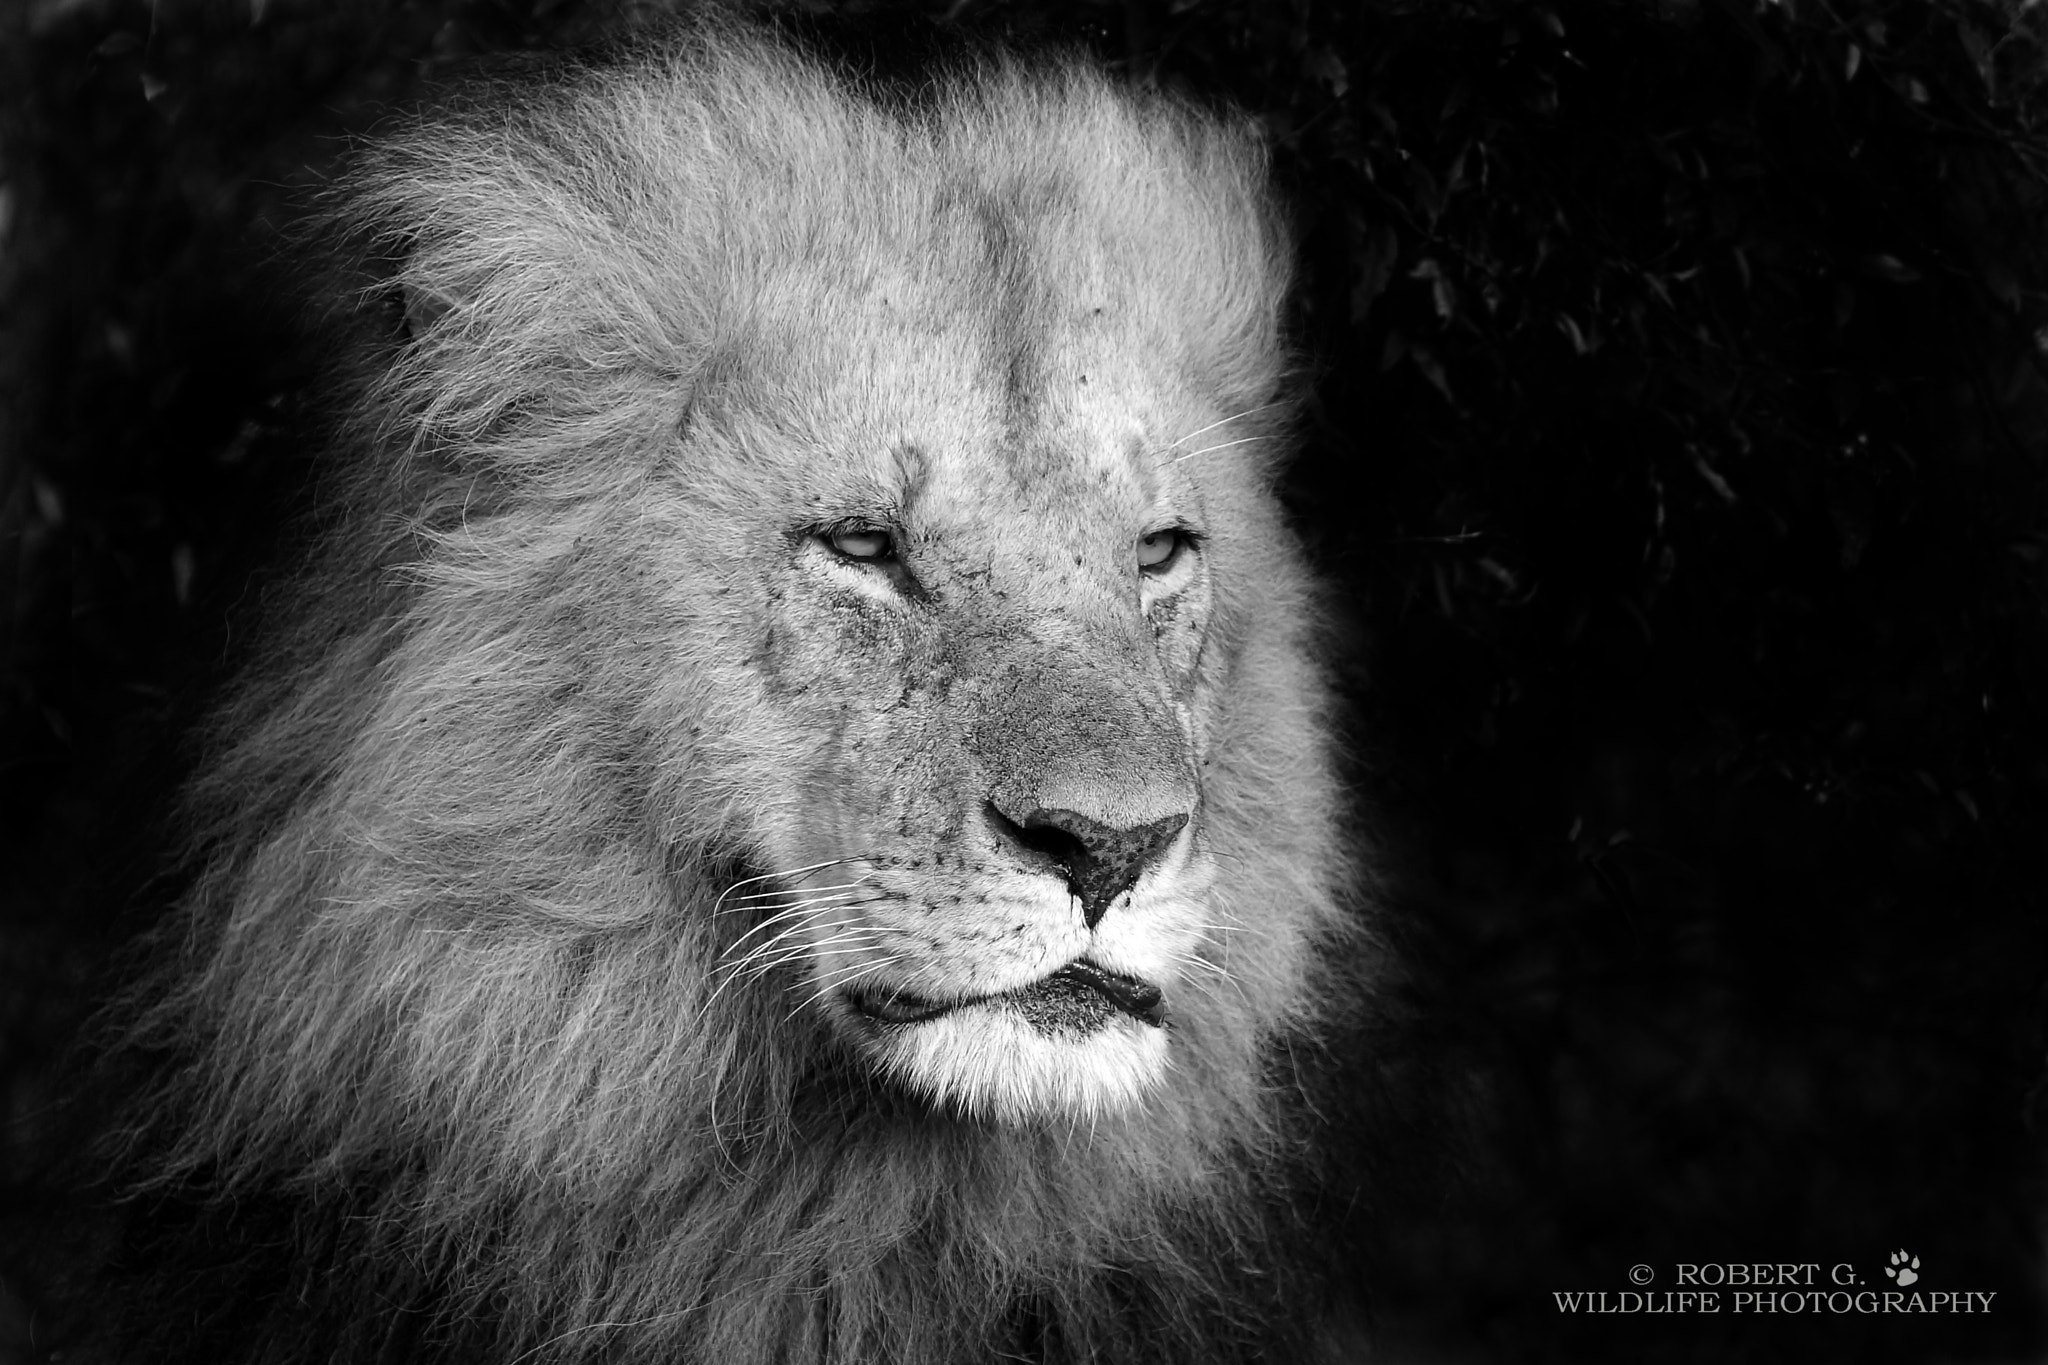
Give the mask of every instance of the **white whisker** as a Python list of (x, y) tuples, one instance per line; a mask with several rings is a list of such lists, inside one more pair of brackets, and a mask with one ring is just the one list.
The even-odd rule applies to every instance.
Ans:
[(727, 911), (735, 911), (743, 907), (743, 902), (770, 901), (793, 895), (810, 895), (855, 889), (864, 885), (868, 879), (864, 876), (852, 882), (823, 886), (804, 886), (795, 890), (778, 890), (759, 892), (732, 898)]
[(1237, 976), (1221, 964), (1194, 953), (1183, 959), (1183, 965), (1213, 976), (1229, 986), (1247, 1008), (1251, 1006), (1250, 996)]
[(767, 956), (751, 956), (729, 968), (735, 974), (758, 979), (779, 966), (813, 957), (843, 955), (887, 937), (881, 931), (865, 928), (857, 928), (848, 933), (836, 935), (816, 943), (806, 941), (795, 943)]
[(1273, 439), (1268, 435), (1258, 435), (1237, 439), (1208, 446), (1181, 454), (1168, 461), (1170, 465), (1193, 457), (1252, 442)]
[(824, 996), (868, 975), (894, 964), (900, 959), (892, 955), (874, 961), (856, 970), (833, 979), (807, 997), (785, 1016), (784, 1024), (792, 1020), (807, 1007)]
[[(739, 957), (721, 966), (723, 977), (699, 1009), (699, 1019), (708, 1017), (711, 1008), (735, 982), (744, 978), (757, 979), (784, 962), (801, 958), (809, 945), (800, 942), (781, 953), (776, 953), (776, 944), (813, 926), (819, 911), (813, 910), (772, 938), (755, 946)], [(835, 935), (852, 926), (849, 922), (843, 921), (824, 925), (828, 934)]]
[[(743, 970), (749, 963), (776, 950), (777, 945), (816, 926), (819, 912), (814, 912), (799, 919), (771, 937), (754, 945), (727, 964), (732, 971)], [(853, 924), (853, 921), (836, 921), (822, 926), (829, 933), (834, 933)]]
[(1185, 433), (1175, 439), (1169, 444), (1169, 448), (1177, 447), (1189, 440), (1210, 431), (1262, 411), (1278, 406), (1277, 403), (1270, 402), (1255, 406), (1216, 420), (1206, 425)]
[(808, 900), (786, 907), (764, 918), (741, 934), (724, 950), (724, 954), (730, 954), (749, 939), (766, 930), (794, 919), (806, 920), (817, 917), (827, 910), (854, 905), (855, 901), (849, 896), (835, 894)]
[(846, 858), (837, 858), (806, 866), (774, 872), (760, 874), (742, 879), (729, 885), (714, 904), (714, 913), (723, 906), (729, 896), (740, 888), (760, 882), (797, 877), (852, 861)]

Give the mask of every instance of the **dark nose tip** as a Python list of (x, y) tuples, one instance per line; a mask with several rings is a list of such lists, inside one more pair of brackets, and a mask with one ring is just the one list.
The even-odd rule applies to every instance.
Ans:
[(1085, 925), (1093, 929), (1117, 896), (1130, 889), (1188, 822), (1186, 813), (1176, 813), (1128, 828), (1112, 826), (1070, 810), (1035, 808), (1014, 821), (991, 803), (988, 808), (991, 821), (1014, 842), (1052, 858), (1064, 871), (1069, 889), (1081, 900)]

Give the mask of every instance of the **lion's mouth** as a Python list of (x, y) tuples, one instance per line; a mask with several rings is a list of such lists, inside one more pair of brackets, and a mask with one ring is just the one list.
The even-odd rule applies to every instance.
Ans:
[(1014, 1008), (1035, 1026), (1048, 1031), (1062, 1026), (1087, 1031), (1099, 1027), (1118, 1012), (1154, 1027), (1164, 1026), (1163, 996), (1159, 987), (1141, 979), (1109, 971), (1085, 960), (1077, 960), (1041, 979), (1008, 992), (950, 1002), (937, 1002), (902, 990), (886, 994), (849, 992), (848, 1002), (859, 1014), (882, 1024), (909, 1024), (926, 1022), (971, 1004), (992, 1004)]

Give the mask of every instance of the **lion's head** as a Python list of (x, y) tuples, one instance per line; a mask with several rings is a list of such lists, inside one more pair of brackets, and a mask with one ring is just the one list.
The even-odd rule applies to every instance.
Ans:
[[(1148, 1264), (1173, 1317), (1257, 1237), (1260, 1175), (1285, 1143), (1271, 1050), (1328, 1008), (1316, 962), (1352, 931), (1307, 582), (1269, 486), (1290, 415), (1279, 320), (1288, 273), (1256, 139), (1232, 122), (1122, 91), (1086, 68), (991, 62), (894, 104), (773, 43), (710, 26), (625, 64), (471, 96), (379, 144), (338, 192), (336, 217), (364, 281), (345, 297), (366, 339), (328, 538), (272, 655), (226, 710), (194, 801), (199, 879), (145, 1030), (173, 1038), (153, 1178), (203, 1171), (225, 1199), (258, 1188), (338, 1200), (435, 1271), (441, 1292), (516, 1301), (536, 1325), (659, 1317), (659, 1340), (716, 1359), (801, 1341), (979, 1341), (1026, 1294), (1086, 1343), (1082, 1266)], [(822, 1286), (840, 1292), (827, 1328), (805, 1315)], [(742, 1280), (793, 1324), (769, 1330)]]
[[(1279, 576), (1282, 603), (1261, 603), (1249, 584), (1273, 585), (1286, 543), (1258, 484), (1274, 433), (1272, 356), (1248, 364), (1246, 344), (1270, 339), (1278, 279), (1250, 185), (1130, 165), (1105, 178), (1100, 159), (1138, 158), (1143, 142), (1050, 146), (1015, 128), (1011, 159), (993, 160), (960, 130), (894, 153), (953, 167), (906, 206), (909, 166), (877, 172), (887, 196), (805, 220), (797, 205), (777, 208), (807, 268), (792, 269), (784, 240), (743, 266), (765, 293), (724, 359), (725, 382), (695, 404), (662, 479), (656, 535), (679, 546), (657, 609), (678, 627), (669, 685), (716, 699), (723, 723), (709, 753), (684, 747), (661, 766), (710, 772), (731, 785), (720, 837), (753, 873), (726, 890), (714, 912), (745, 928), (722, 944), (721, 971), (803, 999), (858, 1056), (940, 1102), (1009, 1120), (1130, 1108), (1168, 1072), (1177, 1034), (1228, 1001), (1271, 1017), (1283, 1001), (1237, 998), (1245, 982), (1298, 979), (1315, 903), (1266, 908), (1230, 895), (1218, 858), (1236, 858), (1242, 754), (1314, 764), (1298, 743), (1276, 755), (1244, 670), (1287, 658), (1296, 587)], [(1236, 232), (1219, 243), (1189, 232), (1203, 214)], [(741, 470), (740, 487), (703, 488), (704, 470)], [(1160, 287), (1161, 260), (1186, 271)]]

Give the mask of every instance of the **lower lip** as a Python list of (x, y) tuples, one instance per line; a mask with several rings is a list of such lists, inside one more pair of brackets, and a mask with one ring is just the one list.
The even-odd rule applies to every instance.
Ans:
[(1012, 991), (942, 1005), (903, 992), (883, 1000), (855, 996), (850, 1003), (864, 1016), (881, 1024), (908, 1025), (936, 1019), (967, 1005), (1007, 1003), (1031, 1016), (1043, 1012), (1047, 1006), (1098, 1006), (1105, 1012), (1119, 1012), (1153, 1027), (1161, 1027), (1165, 1018), (1159, 988), (1137, 979), (1110, 973), (1089, 963), (1075, 962), (1040, 980)]

